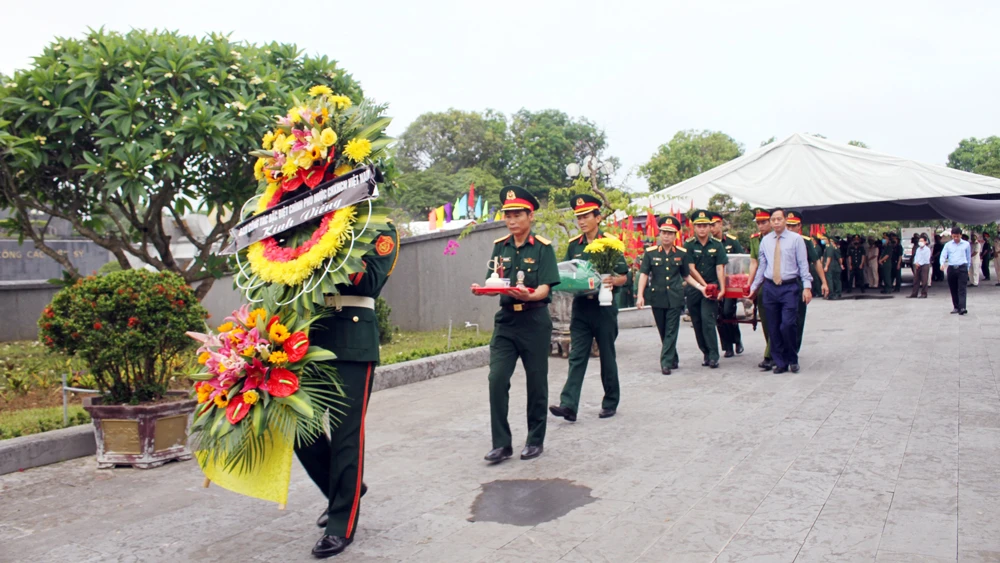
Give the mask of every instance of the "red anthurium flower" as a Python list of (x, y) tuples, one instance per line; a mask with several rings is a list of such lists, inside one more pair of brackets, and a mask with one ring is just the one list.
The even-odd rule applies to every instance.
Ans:
[(282, 368), (272, 368), (269, 373), (269, 377), (263, 388), (274, 397), (287, 397), (295, 393), (299, 387), (299, 382), (297, 376), (289, 370)]
[(240, 422), (248, 413), (252, 405), (246, 404), (242, 393), (239, 394), (231, 400), (226, 408), (226, 415), (229, 422), (234, 425)]
[(310, 189), (314, 188), (323, 181), (324, 174), (329, 164), (322, 164), (311, 168), (308, 172), (304, 171), (299, 171), (304, 173), (304, 182)]
[(302, 331), (293, 333), (285, 342), (283, 346), (288, 358), (289, 363), (294, 363), (299, 361), (305, 356), (308, 351), (309, 345), (309, 340), (306, 334)]
[(266, 326), (266, 332), (269, 332), (273, 324), (280, 322), (280, 318), (276, 315), (270, 319)]

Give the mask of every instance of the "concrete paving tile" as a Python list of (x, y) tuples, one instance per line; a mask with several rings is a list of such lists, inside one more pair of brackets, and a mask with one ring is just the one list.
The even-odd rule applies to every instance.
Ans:
[(656, 556), (663, 557), (660, 561), (674, 561), (690, 556), (699, 559), (706, 553), (718, 554), (729, 541), (746, 519), (745, 515), (721, 512), (711, 512), (691, 510), (667, 531), (644, 553), (643, 557), (648, 558)]
[(971, 549), (960, 549), (958, 555), (958, 563), (995, 563), (1000, 561), (1000, 551), (995, 551)]
[(802, 545), (800, 541), (766, 539), (750, 534), (740, 533), (734, 537), (718, 556), (717, 563), (790, 563), (794, 561)]
[(839, 563), (845, 561), (874, 561), (882, 532), (882, 526), (871, 526), (865, 527), (839, 522), (830, 522), (821, 516), (807, 537), (796, 559), (796, 563)]
[(894, 552), (884, 551), (880, 549), (876, 557), (876, 563), (953, 563), (957, 560), (957, 556), (947, 557), (938, 557), (915, 553), (901, 552)]
[(633, 561), (639, 557), (662, 536), (669, 526), (664, 524), (637, 524), (629, 522), (612, 522), (604, 529), (599, 531), (564, 556), (563, 561), (578, 561), (598, 563), (615, 563), (623, 561)]
[(954, 557), (957, 550), (957, 516), (953, 515), (899, 510), (890, 509), (879, 550), (902, 553), (914, 553), (934, 557)]
[(893, 493), (841, 486), (838, 482), (823, 507), (818, 520), (831, 524), (848, 525), (862, 527), (883, 527), (893, 498)]
[(958, 510), (958, 485), (957, 474), (954, 478), (944, 479), (899, 479), (895, 487), (892, 508), (900, 510), (946, 514), (956, 514)]
[(485, 547), (476, 547), (460, 543), (442, 542), (434, 542), (427, 545), (406, 559), (408, 562), (417, 563), (475, 563), (479, 561), (488, 560), (494, 551)]

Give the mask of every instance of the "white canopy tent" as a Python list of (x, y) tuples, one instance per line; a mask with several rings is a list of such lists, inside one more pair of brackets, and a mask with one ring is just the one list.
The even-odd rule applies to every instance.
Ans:
[(1000, 179), (965, 172), (941, 166), (924, 164), (808, 135), (794, 134), (786, 139), (765, 146), (650, 196), (649, 202), (655, 213), (667, 213), (671, 207), (686, 212), (689, 202), (707, 202), (714, 194), (727, 194), (736, 201), (767, 208), (784, 207), (802, 210), (808, 223), (895, 220), (927, 220), (944, 219), (960, 223), (985, 224), (1000, 220)]

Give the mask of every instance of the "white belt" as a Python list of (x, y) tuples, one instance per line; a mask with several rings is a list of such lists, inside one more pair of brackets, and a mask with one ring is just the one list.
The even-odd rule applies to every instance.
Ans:
[(327, 294), (325, 297), (325, 305), (340, 310), (344, 307), (357, 307), (370, 309), (374, 310), (375, 306), (375, 301), (373, 297), (353, 296), (334, 294)]

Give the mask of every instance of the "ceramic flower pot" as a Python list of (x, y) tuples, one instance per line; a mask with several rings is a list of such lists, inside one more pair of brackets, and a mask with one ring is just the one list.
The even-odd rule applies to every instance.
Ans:
[(172, 460), (188, 460), (193, 457), (187, 446), (188, 428), (190, 417), (198, 402), (188, 398), (186, 392), (170, 392), (166, 401), (152, 404), (130, 405), (102, 405), (99, 397), (85, 397), (83, 408), (92, 416), (95, 432), (98, 468), (112, 468), (118, 465), (129, 465), (142, 469), (154, 468)]

